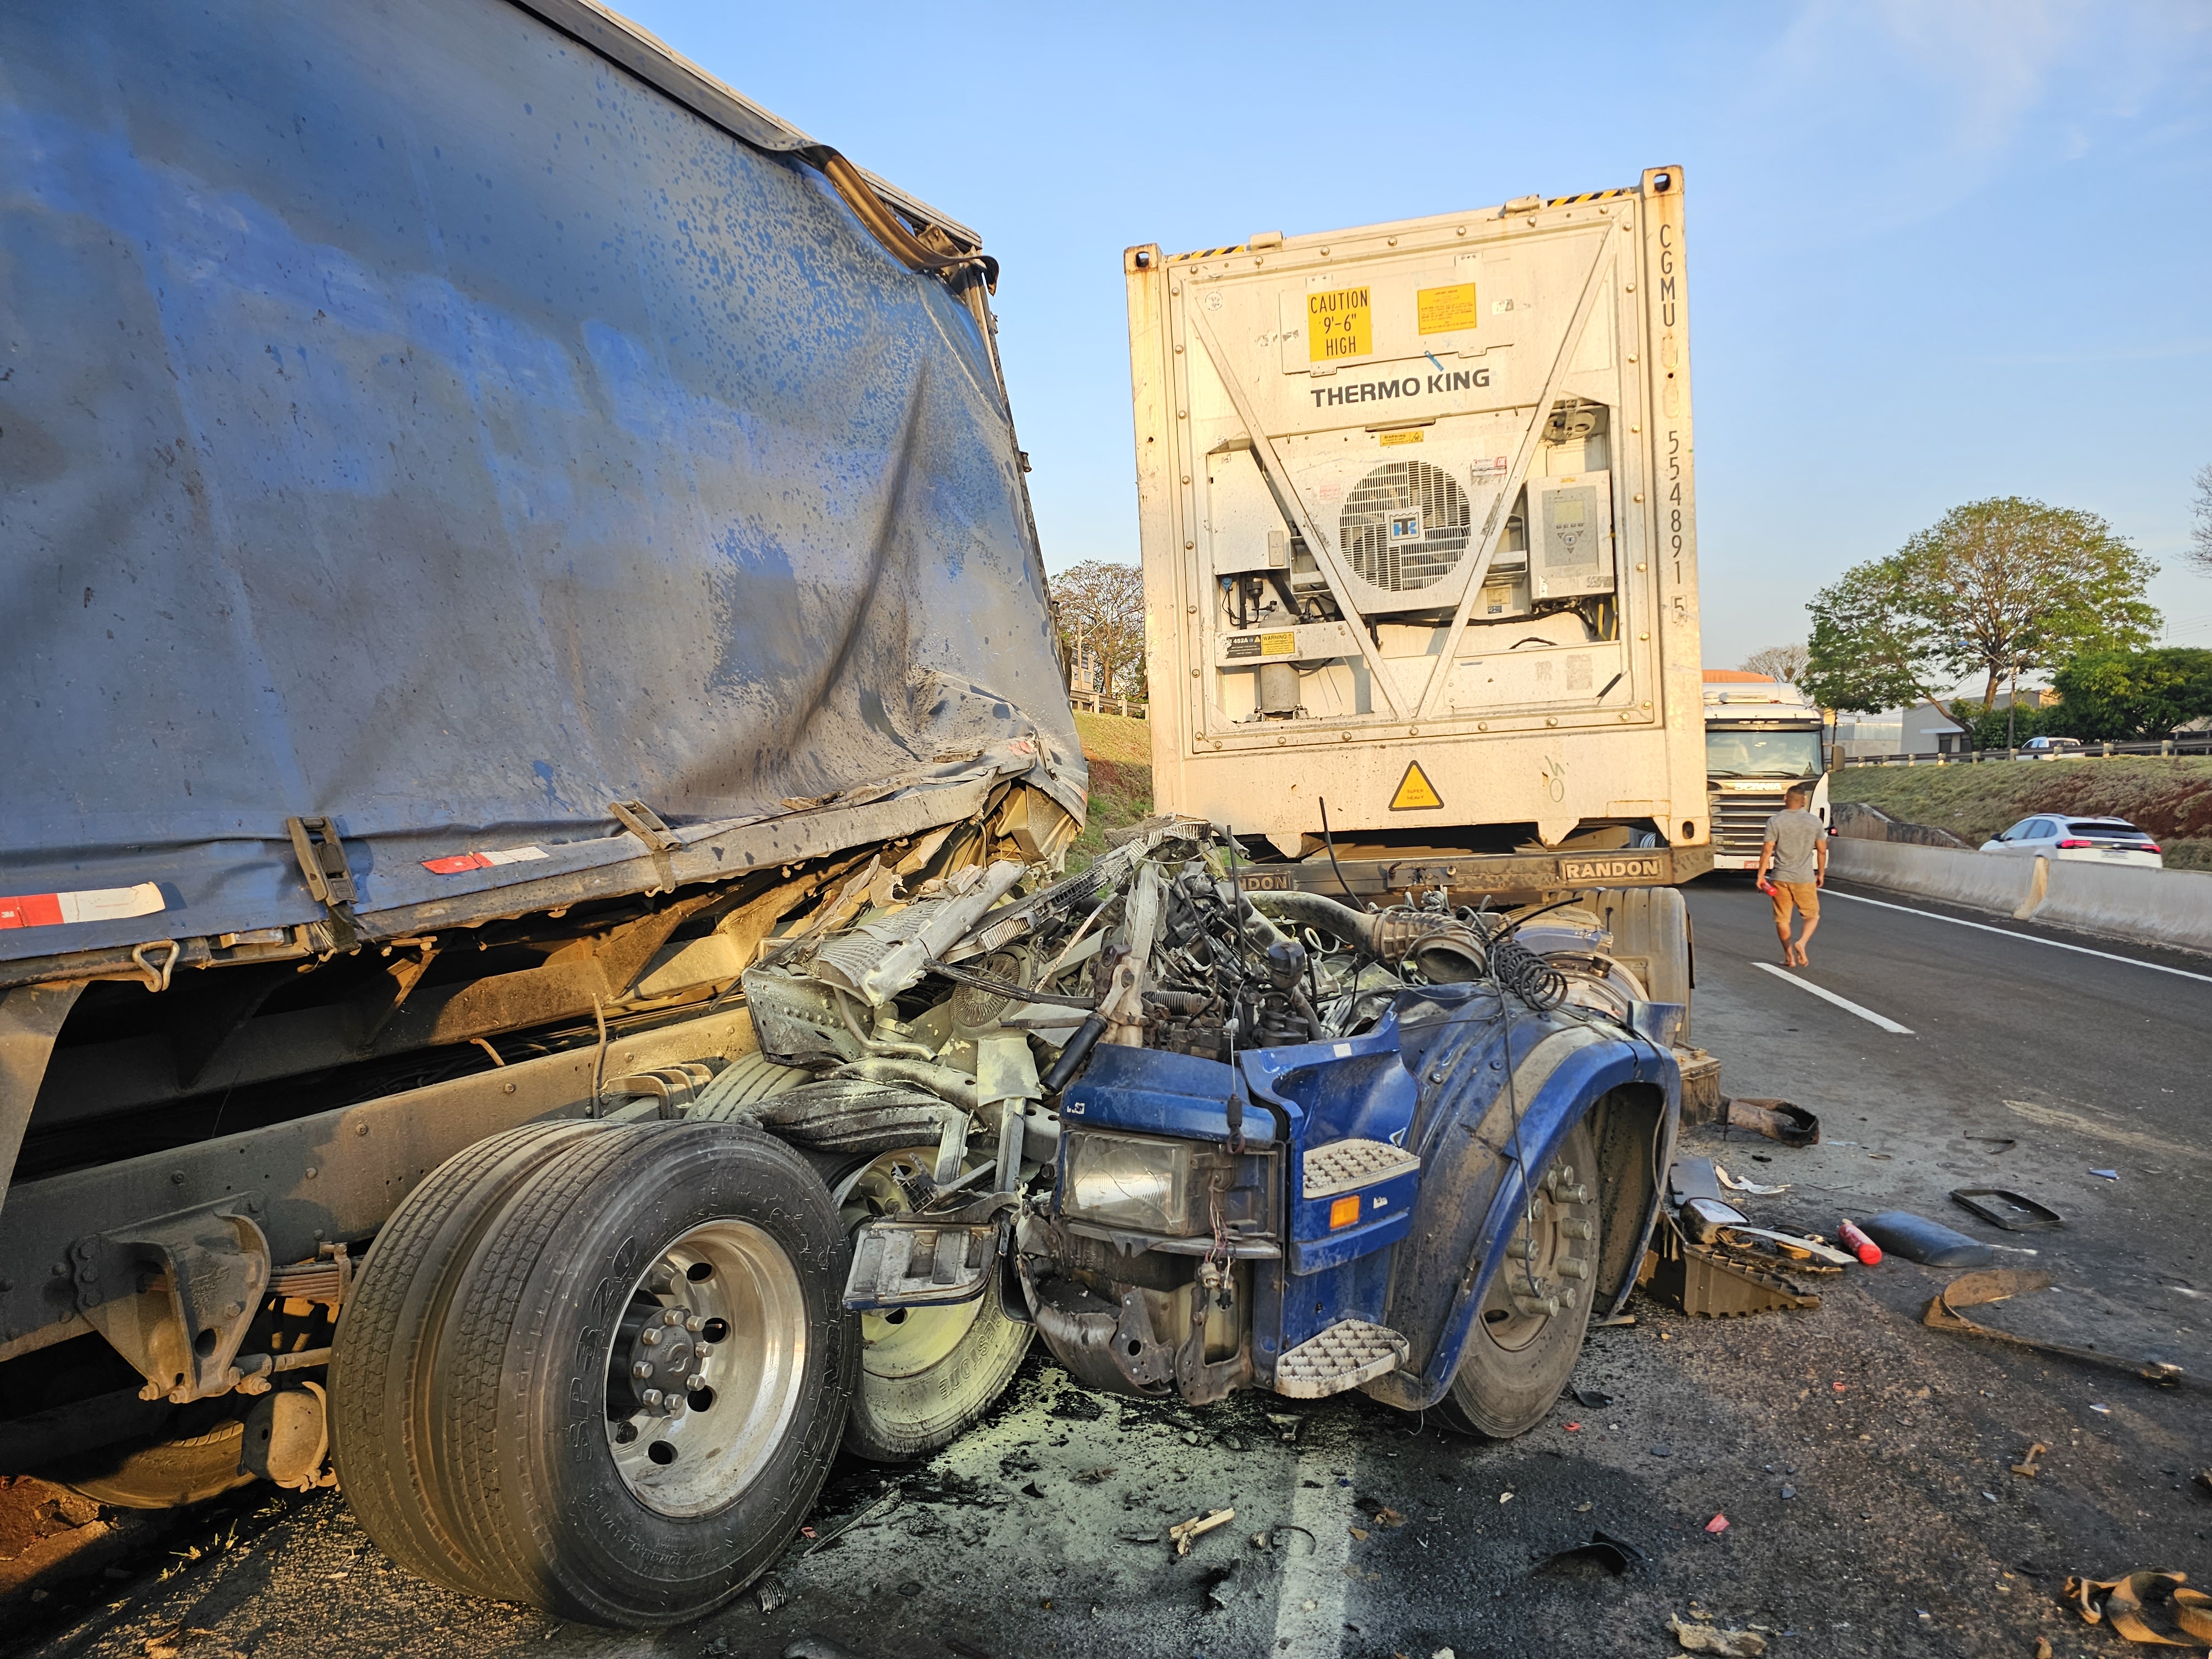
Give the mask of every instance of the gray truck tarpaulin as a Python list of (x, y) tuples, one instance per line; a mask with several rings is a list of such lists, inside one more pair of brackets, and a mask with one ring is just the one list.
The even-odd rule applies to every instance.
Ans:
[[(317, 920), (286, 823), (325, 815), (342, 835), (365, 932), (380, 914), (611, 866), (652, 868), (609, 803), (641, 800), (708, 858), (678, 858), (678, 875), (712, 874), (734, 828), (767, 823), (771, 859), (832, 839), (793, 826), (843, 809), (846, 831), (946, 823), (1017, 775), (1079, 817), (1085, 775), (1051, 640), (1044, 580), (1008, 411), (977, 312), (941, 276), (911, 272), (883, 247), (813, 167), (752, 145), (509, 0), (356, 0), (331, 4), (16, 0), (0, 23), (0, 543), (8, 644), (0, 665), (9, 753), (0, 808), (0, 959), (14, 960)], [(161, 908), (132, 916), (100, 895), (149, 884)]]

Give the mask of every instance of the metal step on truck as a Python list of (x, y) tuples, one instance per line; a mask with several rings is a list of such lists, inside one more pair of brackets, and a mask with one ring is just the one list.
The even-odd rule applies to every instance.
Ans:
[(33, 3), (0, 9), (10, 255), (1, 269), (0, 501), (17, 647), (0, 660), (11, 763), (0, 826), (0, 1474), (41, 1475), (116, 1505), (179, 1506), (254, 1480), (339, 1492), (376, 1546), (424, 1580), (611, 1626), (689, 1620), (736, 1595), (792, 1542), (839, 1450), (895, 1462), (939, 1449), (990, 1407), (1036, 1339), (1087, 1386), (1203, 1401), (1247, 1386), (1308, 1398), (1352, 1389), (1491, 1435), (1536, 1422), (1642, 1261), (1677, 1117), (1681, 1013), (1572, 911), (1462, 914), (1428, 893), (1376, 909), (1260, 883), (1245, 842), (1203, 817), (1166, 815), (1066, 876), (1085, 788), (988, 302), (998, 270), (975, 234), (765, 112), (588, 0), (395, 0), (311, 8)]

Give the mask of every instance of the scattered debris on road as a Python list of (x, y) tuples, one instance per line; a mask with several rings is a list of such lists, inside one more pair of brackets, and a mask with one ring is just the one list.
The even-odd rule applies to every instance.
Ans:
[[(2122, 1370), (2162, 1388), (2180, 1387), (2185, 1379), (2180, 1366), (2153, 1358), (2132, 1362), (2114, 1354), (2028, 1337), (1969, 1320), (1959, 1309), (1986, 1305), (2051, 1288), (2051, 1274), (2037, 1270), (1996, 1269), (1965, 1273), (1947, 1284), (1928, 1304), (1922, 1322), (1931, 1328), (1967, 1334), (2105, 1367)], [(2090, 1409), (2104, 1413), (2107, 1407), (2094, 1404)]]
[(2062, 1229), (2066, 1224), (2057, 1212), (2019, 1193), (2007, 1189), (1984, 1188), (1952, 1189), (1949, 1195), (1954, 1201), (1990, 1224), (2010, 1232)]
[(2069, 1577), (2063, 1593), (2091, 1626), (2108, 1622), (2116, 1632), (2130, 1641), (2147, 1644), (2181, 1646), (2212, 1646), (2212, 1595), (2187, 1587), (2185, 1572), (2140, 1571), (2110, 1580)]
[(1168, 1537), (1174, 1544), (1176, 1556), (1188, 1556), (1192, 1543), (1197, 1537), (1228, 1523), (1235, 1519), (1236, 1512), (1233, 1507), (1212, 1511), (1176, 1524), (1168, 1529)]
[(1907, 1212), (1890, 1211), (1870, 1218), (1860, 1224), (1863, 1231), (1887, 1252), (1925, 1265), (1943, 1267), (1974, 1267), (1988, 1266), (1995, 1258), (1990, 1246), (1934, 1221)]
[(1644, 1570), (1651, 1565), (1649, 1556), (1634, 1544), (1594, 1528), (1587, 1542), (1557, 1551), (1544, 1558), (1533, 1571), (1540, 1574), (1560, 1571), (1580, 1564), (1595, 1564), (1615, 1576)]
[(1755, 1631), (1720, 1627), (1711, 1624), (1686, 1623), (1678, 1616), (1670, 1616), (1667, 1627), (1686, 1652), (1716, 1655), (1721, 1659), (1759, 1659), (1766, 1651), (1766, 1638)]
[(1790, 1146), (1802, 1147), (1819, 1144), (1821, 1137), (1818, 1115), (1788, 1101), (1771, 1098), (1732, 1098), (1726, 1103), (1726, 1121), (1728, 1127), (1747, 1129)]

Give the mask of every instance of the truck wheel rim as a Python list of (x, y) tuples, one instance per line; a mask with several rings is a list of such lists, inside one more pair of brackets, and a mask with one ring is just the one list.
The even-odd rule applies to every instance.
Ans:
[[(679, 1518), (708, 1514), (741, 1498), (781, 1446), (802, 1401), (809, 1322), (799, 1276), (785, 1249), (763, 1230), (734, 1218), (706, 1223), (679, 1236), (640, 1277), (609, 1349), (606, 1415), (608, 1441), (617, 1472), (636, 1500), (661, 1515)], [(650, 1346), (642, 1339), (647, 1329), (661, 1333)]]
[(1583, 1307), (1584, 1288), (1595, 1270), (1587, 1187), (1577, 1184), (1575, 1166), (1556, 1159), (1534, 1192), (1482, 1303), (1478, 1325), (1493, 1346), (1510, 1353), (1522, 1351), (1538, 1340), (1556, 1316), (1575, 1321)]
[[(981, 1298), (935, 1309), (918, 1308), (861, 1314), (861, 1368), (867, 1378), (894, 1381), (918, 1375), (941, 1363), (960, 1346), (974, 1326), (984, 1303)], [(891, 1174), (892, 1165), (902, 1161), (927, 1167), (934, 1161), (934, 1147), (917, 1147), (883, 1155), (847, 1179), (836, 1193), (848, 1233), (873, 1218), (907, 1212), (911, 1207)]]

